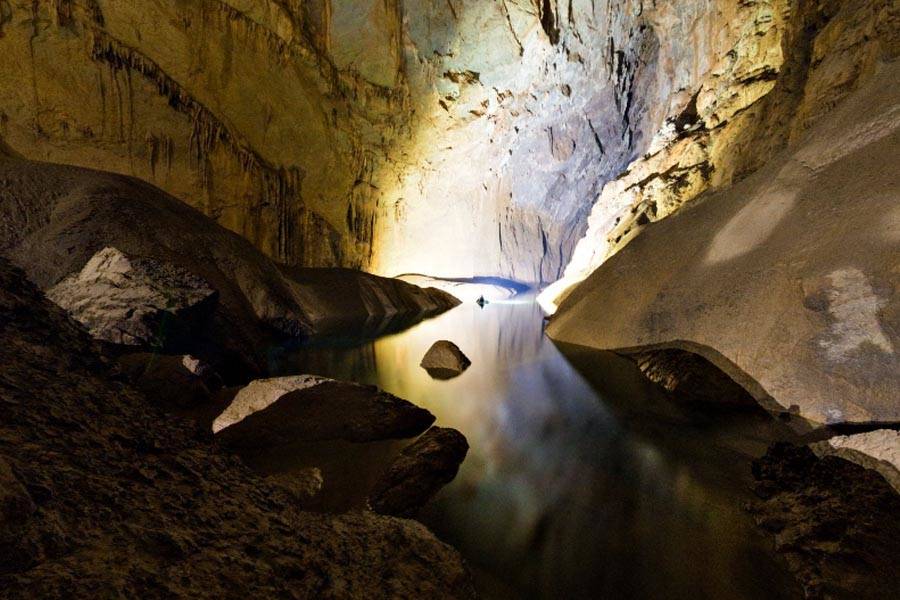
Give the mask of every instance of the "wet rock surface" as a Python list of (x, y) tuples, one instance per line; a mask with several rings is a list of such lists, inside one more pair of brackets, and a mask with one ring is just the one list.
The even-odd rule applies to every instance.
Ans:
[(246, 449), (278, 446), (301, 440), (309, 442), (335, 440), (358, 442), (408, 438), (423, 433), (436, 419), (426, 410), (371, 386), (315, 378), (292, 389), (283, 388), (273, 393), (265, 389), (266, 406), (251, 413), (234, 423), (225, 425), (232, 419), (217, 421), (217, 440), (231, 447)]
[(0, 588), (6, 598), (67, 597), (74, 598), (167, 596), (224, 598), (236, 595), (267, 597), (473, 597), (468, 575), (458, 554), (416, 523), (370, 514), (329, 516), (298, 511), (290, 495), (253, 474), (236, 458), (194, 437), (193, 428), (154, 409), (138, 392), (110, 378), (110, 371), (90, 337), (4, 260), (0, 258), (0, 353), (4, 367), (0, 372), (0, 505)]
[(700, 355), (688, 351), (676, 349), (662, 349), (625, 354), (635, 362), (647, 378), (663, 387), (677, 400), (705, 405), (708, 409), (719, 406), (736, 407), (746, 407), (757, 406), (755, 399), (724, 372)]
[(472, 363), (452, 341), (440, 340), (431, 346), (421, 361), (420, 366), (428, 372), (434, 379), (450, 379), (461, 375)]
[(469, 447), (465, 437), (459, 431), (450, 428), (432, 427), (416, 441), (403, 450), (399, 457), (395, 459), (370, 492), (369, 503), (373, 510), (382, 514), (411, 517), (445, 485), (454, 479), (467, 453)]
[(807, 598), (881, 599), (895, 597), (900, 593), (900, 582), (896, 577), (900, 564), (900, 497), (880, 474), (835, 456), (817, 457), (810, 448), (783, 443), (771, 447), (766, 455), (754, 463), (753, 469), (759, 501), (752, 504), (749, 508), (760, 528), (774, 536), (775, 548), (787, 558), (790, 567), (803, 586)]

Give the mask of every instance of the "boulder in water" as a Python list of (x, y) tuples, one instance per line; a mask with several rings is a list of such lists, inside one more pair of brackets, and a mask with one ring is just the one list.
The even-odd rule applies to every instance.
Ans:
[(459, 431), (450, 428), (432, 427), (429, 431), (405, 449), (378, 481), (369, 496), (369, 503), (373, 510), (382, 514), (398, 516), (412, 516), (445, 485), (454, 479), (469, 447), (466, 439)]
[(214, 423), (213, 429), (221, 441), (235, 448), (261, 448), (285, 445), (293, 442), (338, 440), (362, 442), (413, 437), (425, 431), (436, 419), (431, 413), (407, 401), (373, 387), (307, 375), (254, 382), (239, 392), (230, 406)]
[(177, 265), (151, 259), (129, 257), (113, 247), (107, 247), (95, 254), (78, 273), (67, 277), (47, 291), (47, 297), (63, 308), (76, 320), (86, 327), (94, 338), (112, 343), (131, 346), (164, 347), (173, 337), (191, 331), (191, 320), (200, 320), (209, 314), (218, 294), (208, 282)]
[(465, 355), (454, 343), (446, 340), (441, 340), (433, 344), (419, 364), (435, 379), (450, 379), (459, 376), (471, 365), (471, 361)]

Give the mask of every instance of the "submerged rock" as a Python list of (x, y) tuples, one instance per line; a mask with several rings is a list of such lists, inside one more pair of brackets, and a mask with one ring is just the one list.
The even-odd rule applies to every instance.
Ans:
[(434, 422), (435, 417), (426, 410), (374, 387), (310, 376), (300, 376), (255, 382), (239, 392), (231, 406), (216, 420), (213, 427), (218, 439), (228, 445), (240, 448), (272, 447), (299, 441), (342, 440), (356, 442), (409, 438), (422, 433)]
[(398, 516), (412, 516), (445, 485), (453, 480), (469, 449), (466, 438), (456, 429), (433, 427), (405, 449), (382, 476), (370, 493), (369, 503), (373, 510), (380, 513)]
[(207, 318), (218, 293), (205, 280), (176, 265), (150, 259), (129, 257), (113, 247), (107, 247), (95, 254), (78, 273), (66, 278), (47, 291), (47, 297), (62, 307), (97, 339), (127, 346), (165, 347), (170, 337), (188, 335), (192, 327), (191, 321)]
[(807, 598), (823, 598), (872, 600), (899, 597), (900, 583), (896, 576), (900, 568), (900, 495), (876, 472), (835, 456), (817, 457), (809, 447), (781, 443), (772, 446), (764, 457), (754, 462), (753, 473), (756, 480), (756, 493), (761, 499), (749, 507), (760, 528), (774, 536), (776, 551), (784, 555), (790, 568), (803, 586)]
[(420, 364), (434, 379), (450, 379), (460, 375), (470, 366), (471, 362), (453, 342), (442, 340), (434, 343), (424, 356)]

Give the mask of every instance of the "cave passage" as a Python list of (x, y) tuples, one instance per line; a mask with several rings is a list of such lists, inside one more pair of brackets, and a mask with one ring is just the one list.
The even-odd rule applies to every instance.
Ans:
[[(532, 597), (659, 598), (712, 597), (726, 599), (797, 597), (797, 586), (741, 505), (748, 499), (749, 462), (773, 441), (796, 439), (788, 425), (760, 410), (711, 411), (678, 402), (643, 376), (632, 361), (612, 354), (566, 347), (566, 357), (543, 334), (543, 313), (528, 294), (482, 307), (470, 302), (404, 332), (361, 343), (345, 341), (300, 349), (283, 357), (278, 367), (283, 373), (308, 372), (374, 384), (432, 411), (440, 425), (459, 429), (470, 441), (471, 451), (455, 480), (427, 507), (420, 519), (463, 553), (473, 568), (479, 592), (486, 598)], [(450, 381), (434, 380), (417, 363), (434, 339), (453, 339), (474, 363), (464, 374)], [(274, 456), (257, 466), (289, 476), (291, 459)], [(348, 486), (346, 481), (337, 481), (337, 489)], [(344, 464), (359, 460), (348, 455)]]

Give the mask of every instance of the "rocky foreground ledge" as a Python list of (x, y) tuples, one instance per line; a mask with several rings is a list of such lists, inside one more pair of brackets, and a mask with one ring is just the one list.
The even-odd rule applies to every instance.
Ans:
[(113, 378), (88, 335), (5, 260), (0, 259), (0, 472), (0, 588), (8, 598), (63, 597), (235, 597), (396, 597), (469, 598), (475, 596), (468, 573), (459, 555), (415, 522), (367, 513), (332, 516), (301, 512), (286, 492), (248, 471), (240, 460), (195, 437), (193, 428), (161, 414), (141, 396)]

